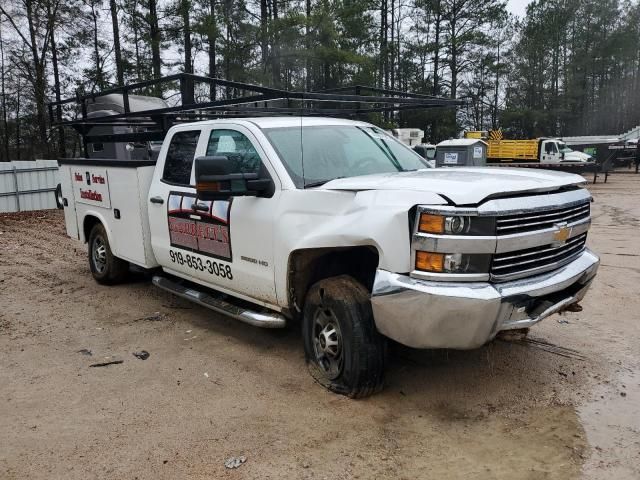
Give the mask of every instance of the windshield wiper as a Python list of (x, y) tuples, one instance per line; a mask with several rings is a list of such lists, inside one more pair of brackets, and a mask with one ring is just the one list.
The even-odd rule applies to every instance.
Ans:
[(381, 146), (370, 133), (361, 127), (356, 127), (360, 130), (372, 140), (373, 142), (382, 152), (392, 164), (399, 172), (404, 171), (404, 170), (395, 156), (387, 144), (383, 139), (379, 138)]
[(316, 187), (324, 185), (324, 184), (334, 180), (339, 179), (345, 178), (344, 176), (340, 176), (331, 179), (321, 180), (316, 181), (304, 184), (304, 189), (309, 188)]

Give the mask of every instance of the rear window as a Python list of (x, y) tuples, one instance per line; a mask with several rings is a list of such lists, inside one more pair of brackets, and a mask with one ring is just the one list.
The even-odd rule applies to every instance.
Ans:
[(165, 182), (180, 185), (189, 185), (194, 158), (198, 141), (201, 132), (199, 131), (182, 131), (174, 134), (169, 145), (162, 178)]

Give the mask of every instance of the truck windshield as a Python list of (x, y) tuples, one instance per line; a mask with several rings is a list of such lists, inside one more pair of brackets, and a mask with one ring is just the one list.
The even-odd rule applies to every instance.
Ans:
[(559, 143), (558, 145), (561, 153), (568, 153), (573, 151), (572, 149), (568, 147), (565, 143)]
[(324, 126), (287, 127), (264, 129), (265, 134), (280, 157), (297, 187), (302, 188), (317, 186), (337, 178), (345, 178), (370, 174), (408, 171), (429, 168), (420, 156), (378, 128), (363, 126), (333, 125)]

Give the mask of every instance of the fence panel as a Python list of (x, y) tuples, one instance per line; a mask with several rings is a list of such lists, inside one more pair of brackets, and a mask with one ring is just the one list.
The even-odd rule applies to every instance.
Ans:
[(34, 161), (16, 161), (0, 163), (0, 212), (13, 212), (50, 209), (56, 209), (55, 194), (55, 188), (60, 182), (57, 160), (36, 160)]

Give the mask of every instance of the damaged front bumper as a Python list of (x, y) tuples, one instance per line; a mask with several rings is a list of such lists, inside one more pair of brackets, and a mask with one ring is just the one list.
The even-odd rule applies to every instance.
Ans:
[(504, 330), (529, 327), (581, 300), (591, 284), (599, 265), (599, 257), (587, 249), (572, 262), (554, 271), (531, 277), (503, 283), (477, 282), (479, 283), (426, 281), (382, 270), (377, 271), (371, 298), (374, 317), (377, 328), (382, 334), (405, 345), (416, 348), (438, 348), (469, 349), (479, 347), (494, 338), (499, 331)]

